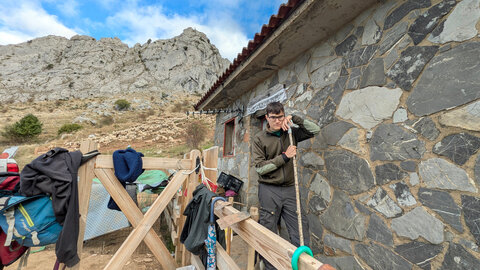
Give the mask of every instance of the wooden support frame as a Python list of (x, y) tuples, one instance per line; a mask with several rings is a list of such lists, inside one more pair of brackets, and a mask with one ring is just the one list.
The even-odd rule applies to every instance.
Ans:
[(151, 227), (158, 218), (168, 202), (175, 193), (178, 188), (182, 185), (187, 176), (181, 173), (187, 171), (181, 171), (177, 173), (144, 216), (135, 204), (126, 191), (115, 177), (112, 169), (95, 169), (95, 173), (130, 222), (134, 227), (134, 229), (121, 246), (104, 269), (121, 269), (125, 264), (143, 239), (149, 248), (160, 263), (163, 269), (175, 269), (176, 265), (175, 261), (170, 255), (170, 253), (158, 236)]
[[(200, 182), (198, 173), (194, 170), (197, 158), (203, 156), (204, 167), (216, 169), (218, 160), (218, 146), (202, 151), (194, 150), (187, 154), (184, 159), (154, 158), (143, 158), (143, 169), (175, 169), (179, 170), (144, 216), (115, 176), (113, 169), (113, 161), (111, 156), (103, 155), (98, 156), (80, 167), (79, 172), (79, 193), (80, 229), (77, 247), (79, 255), (81, 255), (92, 182), (93, 176), (99, 178), (103, 185), (108, 191), (134, 228), (104, 269), (121, 269), (141, 242), (144, 241), (158, 260), (163, 269), (174, 270), (179, 265), (185, 266), (191, 263), (199, 269), (203, 267), (197, 257), (186, 251), (184, 245), (179, 243), (179, 236), (183, 228), (185, 218), (182, 214), (186, 206), (191, 200), (193, 191)], [(291, 269), (290, 261), (296, 247), (259, 224), (250, 217), (231, 225), (231, 228), (253, 248), (249, 252), (257, 251), (278, 269)], [(152, 227), (154, 223), (172, 199), (177, 194), (180, 208), (180, 217), (178, 217), (176, 231), (171, 231), (176, 245), (175, 258), (171, 257), (170, 253)], [(217, 244), (217, 267), (222, 270), (236, 270), (240, 269), (225, 250)], [(306, 270), (323, 270), (332, 269), (330, 265), (323, 264), (312, 257), (302, 254), (299, 259), (299, 269)], [(219, 201), (215, 206), (215, 214), (221, 218), (235, 215), (240, 212), (227, 203)], [(81, 143), (81, 151), (85, 153), (96, 149), (97, 145), (89, 140)], [(216, 170), (201, 170), (212, 182), (216, 183)], [(176, 216), (175, 210), (167, 216)], [(72, 269), (80, 269), (79, 263)], [(252, 269), (250, 264), (247, 269)]]
[[(96, 176), (100, 181), (125, 215), (134, 228), (130, 234), (112, 258), (104, 269), (121, 269), (125, 264), (141, 242), (144, 241), (164, 269), (172, 270), (177, 268), (177, 264), (172, 256), (159, 237), (152, 228), (152, 226), (181, 187), (187, 184), (192, 186), (187, 195), (190, 195), (195, 187), (193, 179), (197, 176), (192, 170), (194, 167), (196, 157), (200, 156), (200, 151), (195, 150), (190, 153), (189, 159), (149, 158), (143, 158), (143, 169), (175, 169), (179, 170), (171, 180), (167, 186), (155, 201), (145, 215), (143, 215), (116, 177), (113, 170), (113, 160), (112, 156), (106, 155), (100, 155), (83, 165), (79, 170), (79, 210), (81, 214), (80, 225), (80, 231), (77, 245), (78, 255), (82, 253), (84, 235), (92, 182), (92, 179)], [(91, 141), (87, 141), (81, 143), (81, 151), (84, 153), (97, 149), (97, 145)], [(181, 231), (183, 224), (179, 224), (177, 232)], [(73, 268), (80, 269), (80, 263)], [(184, 257), (188, 255), (190, 260), (190, 254), (185, 253)]]

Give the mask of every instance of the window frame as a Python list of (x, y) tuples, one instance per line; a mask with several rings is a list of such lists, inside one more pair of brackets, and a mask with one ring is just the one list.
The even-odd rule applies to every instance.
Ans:
[[(223, 157), (234, 157), (235, 155), (235, 128), (236, 126), (235, 121), (236, 117), (234, 117), (224, 122), (224, 131), (223, 150)], [(227, 129), (227, 125), (231, 123), (233, 123), (233, 126), (231, 138), (231, 154), (226, 153), (226, 147)]]

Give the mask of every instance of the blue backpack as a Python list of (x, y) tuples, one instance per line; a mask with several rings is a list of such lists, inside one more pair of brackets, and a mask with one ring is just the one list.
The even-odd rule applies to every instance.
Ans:
[(0, 197), (0, 225), (3, 231), (7, 234), (5, 246), (9, 246), (12, 240), (17, 241), (20, 245), (28, 247), (39, 246), (44, 246), (49, 244), (56, 243), (59, 235), (62, 230), (62, 227), (56, 220), (52, 205), (52, 202), (49, 196), (41, 195), (29, 197), (18, 195)]

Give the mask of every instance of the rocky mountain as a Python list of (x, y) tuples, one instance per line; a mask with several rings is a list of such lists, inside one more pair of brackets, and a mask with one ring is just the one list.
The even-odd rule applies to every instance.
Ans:
[(206, 35), (191, 28), (187, 28), (179, 36), (165, 40), (149, 41), (143, 45), (137, 44), (131, 48), (116, 38), (103, 38), (98, 41), (88, 36), (75, 36), (70, 39), (56, 36), (49, 36), (35, 39), (21, 44), (0, 46), (0, 103), (66, 99), (108, 96), (135, 92), (162, 93), (182, 92), (193, 93), (204, 93), (214, 81), (230, 64), (228, 60), (221, 57), (216, 47), (212, 45)]

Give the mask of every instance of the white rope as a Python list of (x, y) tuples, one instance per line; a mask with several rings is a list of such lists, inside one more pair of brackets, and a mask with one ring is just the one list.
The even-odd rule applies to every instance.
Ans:
[[(217, 185), (205, 175), (205, 170), (218, 171), (218, 169), (216, 168), (209, 168), (204, 166), (201, 160), (200, 160), (199, 164), (192, 170), (188, 172), (186, 172), (182, 171), (182, 174), (187, 175), (189, 175), (196, 171), (199, 167), (201, 173), (202, 183), (211, 191), (210, 183), (209, 185), (208, 182), (213, 183), (211, 184)], [(176, 164), (179, 165), (179, 163)]]
[(218, 169), (216, 168), (210, 168), (203, 166), (203, 165), (202, 163), (202, 168), (206, 170), (218, 171)]
[(194, 172), (198, 169), (201, 164), (201, 163), (197, 165), (193, 170), (188, 172), (183, 172), (182, 170), (182, 174), (187, 175), (188, 175)]
[[(215, 171), (218, 169), (214, 168), (208, 168), (204, 166), (203, 165), (202, 161), (200, 161), (201, 169), (202, 183), (211, 191), (210, 185), (207, 183), (209, 182), (215, 185), (217, 185), (207, 177), (206, 177), (204, 169), (215, 170)], [(205, 183), (204, 179), (208, 181)]]

